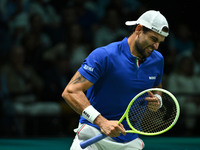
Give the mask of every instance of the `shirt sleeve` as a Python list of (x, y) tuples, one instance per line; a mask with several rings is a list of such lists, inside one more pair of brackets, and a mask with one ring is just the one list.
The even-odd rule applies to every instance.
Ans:
[(79, 73), (88, 80), (94, 84), (95, 83), (103, 76), (106, 71), (108, 67), (108, 59), (106, 50), (103, 48), (98, 48), (91, 52), (89, 56), (86, 58), (81, 66), (78, 70)]

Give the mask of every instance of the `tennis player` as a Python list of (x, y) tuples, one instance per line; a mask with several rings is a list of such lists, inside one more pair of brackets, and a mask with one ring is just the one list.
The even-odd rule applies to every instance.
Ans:
[[(80, 142), (84, 141), (101, 133), (107, 135), (108, 137), (86, 148), (86, 150), (140, 150), (144, 148), (144, 143), (138, 136), (138, 134), (134, 134), (126, 133), (125, 130), (129, 130), (129, 128), (125, 121), (118, 125), (118, 121), (126, 110), (127, 106), (133, 97), (140, 92), (148, 88), (157, 87), (161, 88), (163, 84), (161, 84), (164, 66), (164, 60), (162, 55), (157, 51), (159, 44), (165, 40), (169, 33), (168, 23), (165, 17), (158, 11), (150, 10), (140, 16), (137, 21), (127, 21), (125, 24), (129, 26), (134, 26), (134, 31), (127, 39), (126, 37), (121, 41), (112, 43), (106, 46), (95, 49), (84, 61), (82, 65), (75, 74), (64, 90), (62, 96), (65, 100), (77, 113), (81, 115), (79, 123), (79, 127), (75, 129), (76, 135), (70, 150), (81, 150)], [(162, 99), (159, 93), (150, 93), (148, 99), (147, 98), (149, 108), (155, 111), (161, 107), (162, 103)]]

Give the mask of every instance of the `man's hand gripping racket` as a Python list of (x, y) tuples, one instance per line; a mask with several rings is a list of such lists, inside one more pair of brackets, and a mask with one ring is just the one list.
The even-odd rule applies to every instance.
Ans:
[[(166, 90), (159, 88), (153, 88), (142, 91), (138, 94), (132, 99), (127, 108), (125, 112), (121, 118), (118, 122), (118, 124), (122, 124), (121, 123), (126, 117), (126, 120), (131, 130), (126, 130), (126, 133), (136, 133), (138, 134), (150, 136), (157, 135), (161, 134), (167, 131), (173, 127), (177, 121), (180, 113), (180, 109), (179, 104), (177, 100), (173, 94)], [(81, 148), (86, 148), (86, 147), (103, 139), (108, 136), (101, 134), (80, 143)], [(153, 93), (162, 93), (162, 105), (159, 109), (160, 103), (157, 103), (153, 95)]]

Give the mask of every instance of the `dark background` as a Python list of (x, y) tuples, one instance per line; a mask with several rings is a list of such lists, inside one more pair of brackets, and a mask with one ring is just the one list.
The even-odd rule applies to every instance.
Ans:
[[(112, 42), (120, 40), (131, 34), (130, 29), (123, 24), (127, 20), (135, 20), (144, 12), (151, 9), (158, 10), (167, 18), (170, 29), (170, 36), (166, 38), (165, 43), (160, 46), (159, 50), (163, 55), (165, 59), (165, 68), (163, 80), (163, 86), (175, 94), (179, 100), (186, 99), (191, 107), (187, 108), (185, 103), (181, 104), (181, 116), (176, 126), (163, 136), (199, 136), (199, 111), (200, 105), (199, 86), (196, 87), (194, 92), (188, 92), (188, 90), (194, 83), (200, 85), (200, 73), (198, 69), (200, 67), (199, 54), (200, 49), (199, 22), (199, 6), (198, 1), (187, 0), (185, 1), (170, 0), (164, 1), (153, 0), (155, 1), (137, 0), (141, 4), (133, 10), (129, 10), (124, 0), (112, 0), (108, 1), (107, 5), (99, 10), (99, 4), (100, 0), (50, 0), (46, 2), (42, 0), (27, 0), (26, 6), (21, 6), (22, 1), (18, 0), (5, 0), (5, 5), (1, 4), (0, 21), (0, 105), (0, 137), (53, 137), (74, 136), (73, 129), (77, 126), (79, 117), (64, 101), (61, 96), (62, 92), (72, 76), (80, 66), (84, 58), (93, 50), (99, 46), (103, 46)], [(184, 77), (191, 81), (188, 87), (180, 83), (179, 87), (185, 86), (181, 92), (173, 91), (168, 84), (170, 76), (178, 71), (180, 78)], [(33, 2), (45, 10), (43, 11), (52, 18), (45, 22), (43, 18), (33, 23), (35, 28), (31, 28), (31, 20), (34, 15), (38, 17), (41, 14), (30, 8)], [(107, 41), (101, 36), (103, 42), (99, 43), (95, 41), (102, 26), (109, 30), (108, 34), (119, 31), (123, 33)], [(112, 31), (108, 26), (106, 17), (109, 10), (114, 10), (118, 17), (118, 22), (116, 31)], [(18, 20), (16, 27), (10, 27), (11, 22), (23, 11), (28, 17), (27, 22), (23, 24), (24, 20), (23, 17)], [(59, 19), (53, 18), (47, 10), (47, 6), (50, 6), (55, 12)], [(180, 64), (184, 64), (182, 69), (186, 68), (185, 74), (180, 71)], [(85, 7), (85, 4), (91, 2), (95, 7)], [(1, 8), (5, 8), (9, 12), (6, 16)], [(194, 64), (198, 71), (189, 70)], [(185, 48), (186, 54), (181, 49), (188, 45), (189, 50)], [(101, 10), (105, 12), (103, 15), (98, 15)], [(120, 2), (125, 5), (117, 5), (116, 1)], [(72, 18), (66, 25), (64, 20), (70, 20), (69, 18)], [(189, 65), (182, 62), (189, 60)], [(197, 79), (193, 83), (193, 78)], [(20, 52), (23, 52), (22, 56)]]

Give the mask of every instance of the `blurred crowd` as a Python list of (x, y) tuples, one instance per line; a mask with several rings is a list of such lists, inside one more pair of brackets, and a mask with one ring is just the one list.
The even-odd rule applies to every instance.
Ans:
[[(67, 105), (61, 97), (62, 92), (72, 76), (82, 63), (89, 53), (97, 47), (106, 45), (114, 41), (118, 41), (130, 35), (132, 31), (130, 28), (125, 27), (124, 22), (127, 20), (136, 20), (144, 11), (151, 9), (155, 9), (147, 4), (142, 0), (61, 0), (57, 1), (51, 0), (1, 0), (0, 3), (0, 101), (0, 137), (19, 137), (49, 135), (63, 136), (72, 134), (73, 128), (77, 126), (79, 116)], [(195, 129), (199, 125), (200, 107), (200, 39), (194, 32), (189, 25), (180, 20), (171, 25), (170, 35), (159, 48), (165, 59), (165, 69), (163, 79), (163, 86), (177, 96), (181, 106), (181, 117), (180, 121), (181, 127), (178, 131), (188, 131), (184, 133), (178, 132), (182, 135), (196, 135)], [(172, 16), (163, 10), (165, 16), (170, 22)]]

